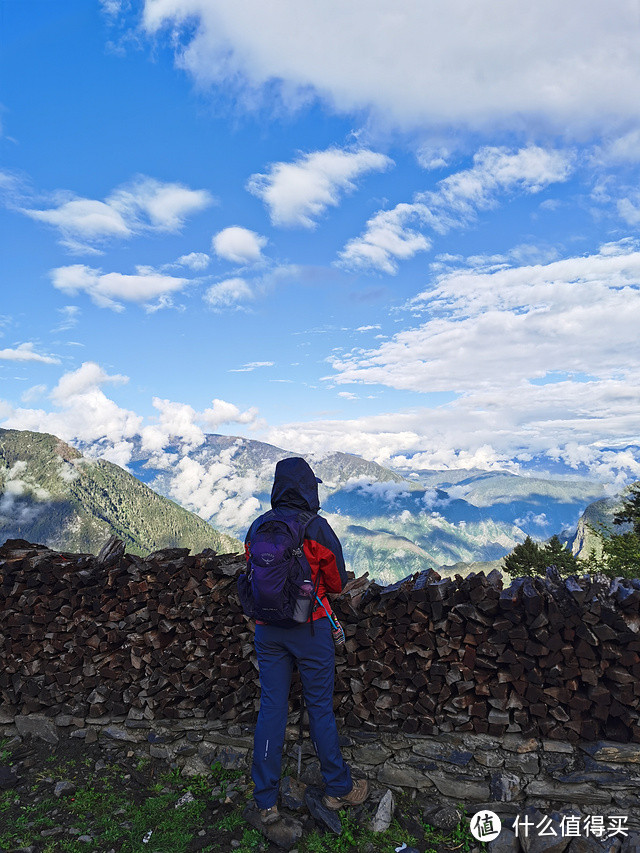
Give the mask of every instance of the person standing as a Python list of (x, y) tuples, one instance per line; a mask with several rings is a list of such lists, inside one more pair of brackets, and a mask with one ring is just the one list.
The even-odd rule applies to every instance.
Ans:
[[(260, 707), (255, 732), (251, 774), (254, 784), (254, 798), (264, 825), (279, 819), (277, 804), (292, 671), (296, 664), (300, 673), (304, 700), (308, 713), (311, 738), (318, 758), (325, 787), (324, 805), (333, 810), (360, 804), (366, 800), (370, 789), (366, 780), (352, 780), (350, 769), (341, 753), (333, 706), (335, 654), (330, 622), (326, 614), (332, 612), (326, 593), (340, 593), (347, 580), (341, 544), (326, 519), (319, 516), (318, 479), (306, 461), (298, 457), (291, 457), (277, 462), (271, 497), (271, 507), (285, 516), (295, 517), (302, 512), (314, 514), (306, 527), (303, 548), (311, 570), (313, 584), (322, 605), (316, 602), (309, 621), (288, 628), (256, 620), (255, 641), (261, 690)], [(261, 521), (261, 515), (250, 527), (245, 540), (245, 549), (248, 561), (251, 551), (251, 540)]]

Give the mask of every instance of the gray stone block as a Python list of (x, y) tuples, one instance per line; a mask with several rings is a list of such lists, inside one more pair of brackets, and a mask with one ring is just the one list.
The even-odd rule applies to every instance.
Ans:
[(535, 738), (523, 738), (522, 736), (514, 734), (505, 734), (502, 738), (502, 747), (507, 750), (521, 754), (523, 753), (534, 752), (539, 749), (539, 741)]
[(68, 780), (64, 780), (56, 783), (54, 789), (54, 796), (58, 798), (65, 796), (70, 795), (76, 792), (76, 785), (72, 781)]
[(566, 753), (571, 754), (574, 752), (574, 748), (572, 744), (568, 742), (547, 739), (543, 739), (542, 743), (544, 751), (556, 753)]
[(491, 799), (491, 795), (489, 785), (479, 780), (477, 781), (466, 780), (453, 776), (448, 776), (443, 773), (438, 773), (431, 771), (426, 774), (431, 781), (435, 784), (439, 792), (445, 796), (460, 799), (463, 801), (485, 801)]
[(572, 839), (567, 851), (567, 853), (616, 853), (620, 848), (620, 843), (618, 839), (614, 844), (611, 840), (601, 840), (589, 835), (584, 835)]
[(510, 827), (514, 817), (522, 812), (522, 802), (510, 802), (490, 801), (481, 803), (474, 803), (473, 807), (476, 812), (482, 810), (490, 810), (497, 814), (501, 819), (504, 827), (505, 823)]
[(490, 768), (496, 768), (501, 766), (504, 764), (505, 760), (504, 756), (498, 751), (479, 751), (474, 754), (474, 760), (483, 766)]
[(377, 778), (380, 783), (393, 788), (401, 788), (408, 787), (422, 790), (433, 786), (433, 782), (427, 775), (403, 765), (399, 765), (389, 762), (382, 767), (378, 772)]
[(534, 776), (538, 774), (540, 767), (540, 761), (537, 753), (525, 753), (505, 756), (504, 767), (509, 770), (516, 770), (521, 773), (527, 775)]
[(620, 743), (608, 741), (598, 741), (593, 743), (579, 744), (580, 748), (596, 760), (623, 763), (633, 763), (640, 764), (640, 744), (624, 743)]
[(304, 805), (304, 797), (306, 785), (290, 776), (286, 776), (281, 779), (279, 791), (282, 805), (291, 810), (296, 811), (300, 811)]
[(391, 751), (381, 745), (363, 745), (353, 750), (352, 755), (353, 761), (358, 765), (377, 765), (385, 763), (391, 755)]
[(419, 743), (412, 746), (412, 751), (414, 754), (429, 758), (455, 764), (459, 766), (465, 766), (470, 762), (473, 757), (473, 753), (467, 750), (447, 749), (440, 744), (434, 743)]
[(282, 817), (275, 823), (265, 826), (260, 819), (260, 814), (254, 803), (250, 803), (242, 812), (242, 816), (248, 824), (256, 829), (260, 832), (274, 844), (284, 850), (291, 850), (302, 837), (302, 823), (294, 818), (286, 817)]
[(15, 724), (19, 734), (23, 737), (30, 735), (34, 737), (39, 738), (51, 744), (56, 744), (60, 741), (55, 724), (49, 719), (43, 715), (33, 714), (28, 715), (17, 715), (15, 718)]
[(612, 796), (610, 792), (598, 789), (588, 783), (570, 784), (558, 784), (541, 780), (534, 780), (527, 785), (525, 789), (527, 796), (563, 803), (590, 804), (607, 804), (611, 802)]
[(0, 790), (9, 789), (15, 787), (18, 781), (18, 776), (17, 778), (15, 767), (11, 766), (0, 766)]
[(227, 747), (222, 747), (217, 754), (217, 760), (225, 770), (234, 770), (244, 768), (246, 761), (246, 753), (233, 750)]
[[(580, 817), (579, 813), (571, 809), (565, 809), (560, 812), (542, 812), (532, 806), (528, 806), (523, 811), (518, 820), (518, 829), (516, 833), (524, 853), (563, 853), (571, 842), (571, 836), (563, 834), (562, 823), (563, 816), (573, 815)], [(526, 820), (532, 821), (532, 825), (526, 831), (523, 826)]]
[(490, 781), (490, 788), (491, 796), (495, 801), (506, 802), (516, 799), (523, 787), (523, 783), (520, 777), (512, 773), (506, 772), (492, 774)]
[(520, 843), (513, 831), (503, 826), (501, 831), (497, 838), (487, 843), (487, 847), (488, 853), (520, 853), (521, 849)]
[(107, 726), (102, 730), (102, 734), (115, 740), (131, 742), (137, 742), (137, 738), (131, 733), (117, 726)]
[(335, 834), (340, 835), (342, 831), (341, 821), (338, 812), (327, 808), (322, 801), (322, 792), (318, 787), (310, 786), (305, 791), (305, 802), (309, 811), (315, 820)]

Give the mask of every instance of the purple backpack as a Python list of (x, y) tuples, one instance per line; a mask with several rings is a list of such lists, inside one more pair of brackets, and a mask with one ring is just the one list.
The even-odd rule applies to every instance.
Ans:
[(320, 573), (314, 587), (311, 569), (303, 549), (306, 528), (316, 514), (304, 511), (296, 515), (286, 515), (277, 510), (271, 510), (263, 515), (251, 538), (247, 569), (238, 579), (237, 585), (241, 605), (245, 614), (249, 617), (282, 627), (291, 627), (308, 621), (312, 614)]

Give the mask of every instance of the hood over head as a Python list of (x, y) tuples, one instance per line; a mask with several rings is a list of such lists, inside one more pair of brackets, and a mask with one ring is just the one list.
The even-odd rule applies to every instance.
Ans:
[(317, 484), (322, 481), (316, 477), (305, 459), (298, 457), (291, 457), (279, 461), (276, 465), (274, 481), (271, 494), (271, 504), (273, 508), (288, 506), (316, 512), (320, 509)]

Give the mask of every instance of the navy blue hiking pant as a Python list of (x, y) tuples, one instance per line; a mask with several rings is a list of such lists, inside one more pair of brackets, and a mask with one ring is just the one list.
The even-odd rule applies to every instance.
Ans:
[(255, 732), (252, 771), (255, 800), (259, 809), (269, 808), (277, 803), (285, 732), (288, 714), (288, 698), (294, 662), (299, 667), (305, 704), (308, 711), (311, 737), (319, 760), (327, 795), (340, 796), (349, 792), (353, 785), (350, 771), (341, 754), (333, 707), (335, 655), (330, 623), (326, 617), (315, 621), (313, 635), (309, 623), (290, 628), (281, 628), (271, 625), (256, 625), (255, 644), (258, 659), (261, 690), (260, 708)]

